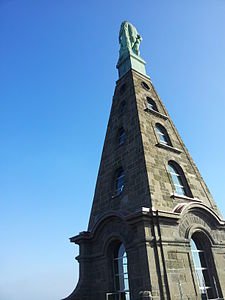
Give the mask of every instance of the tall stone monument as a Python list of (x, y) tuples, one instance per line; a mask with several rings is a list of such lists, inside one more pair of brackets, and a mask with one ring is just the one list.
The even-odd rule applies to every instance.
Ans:
[(127, 22), (123, 22), (119, 33), (120, 51), (118, 64), (119, 78), (116, 84), (102, 155), (88, 229), (71, 238), (71, 242), (79, 245), (80, 251), (77, 258), (80, 268), (80, 277), (77, 286), (67, 300), (110, 300), (167, 299), (171, 300), (182, 299), (223, 299), (225, 295), (225, 224), (208, 189), (165, 108), (145, 70), (145, 62), (140, 56), (139, 46), (142, 39), (134, 26)]

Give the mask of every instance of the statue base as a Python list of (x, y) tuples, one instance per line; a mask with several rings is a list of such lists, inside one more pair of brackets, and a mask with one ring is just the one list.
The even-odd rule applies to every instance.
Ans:
[(117, 67), (119, 75), (119, 79), (120, 78), (124, 75), (131, 69), (135, 70), (140, 73), (148, 77), (146, 73), (146, 69), (145, 68), (146, 62), (141, 58), (135, 54), (134, 53), (130, 53), (124, 57), (121, 57), (118, 62), (116, 67)]

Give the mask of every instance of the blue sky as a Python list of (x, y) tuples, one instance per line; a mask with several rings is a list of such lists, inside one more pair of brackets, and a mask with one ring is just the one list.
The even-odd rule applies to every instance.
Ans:
[(47, 300), (60, 299), (68, 295), (74, 289), (78, 274), (78, 266), (73, 259), (78, 253), (78, 249), (69, 243), (68, 238), (86, 229), (91, 205), (100, 158), (115, 82), (118, 78), (116, 67), (118, 56), (118, 33), (122, 20), (128, 20), (134, 24), (143, 37), (141, 48), (141, 55), (147, 62), (147, 72), (151, 77), (155, 86), (223, 214), (225, 215), (225, 209), (223, 188), (225, 183), (225, 142), (224, 138), (225, 124), (224, 118), (225, 108), (225, 4), (224, 0), (199, 0), (117, 1), (41, 0), (37, 1), (23, 0), (0, 0), (0, 138), (1, 142), (0, 153), (0, 232), (1, 238), (0, 300)]

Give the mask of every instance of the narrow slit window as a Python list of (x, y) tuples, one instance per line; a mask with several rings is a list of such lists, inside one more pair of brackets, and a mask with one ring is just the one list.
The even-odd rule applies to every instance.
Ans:
[(124, 144), (126, 136), (126, 132), (125, 132), (124, 128), (120, 128), (118, 131), (118, 144), (120, 145)]
[(112, 197), (113, 198), (114, 198), (120, 195), (122, 192), (124, 188), (125, 182), (125, 177), (124, 170), (121, 168), (119, 168), (116, 172), (115, 174), (113, 190), (114, 191)]

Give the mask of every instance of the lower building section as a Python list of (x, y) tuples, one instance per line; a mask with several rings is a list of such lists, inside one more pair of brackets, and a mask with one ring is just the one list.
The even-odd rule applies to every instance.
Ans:
[(77, 258), (80, 268), (80, 276), (78, 284), (74, 291), (66, 300), (111, 300), (168, 299), (174, 300), (179, 299), (223, 299), (225, 292), (225, 228), (224, 224), (215, 213), (202, 204), (190, 203), (170, 213), (161, 211), (156, 211), (146, 208), (132, 215), (120, 215), (113, 212), (104, 216), (95, 226), (91, 232), (83, 232), (70, 240), (80, 246), (80, 253)]

